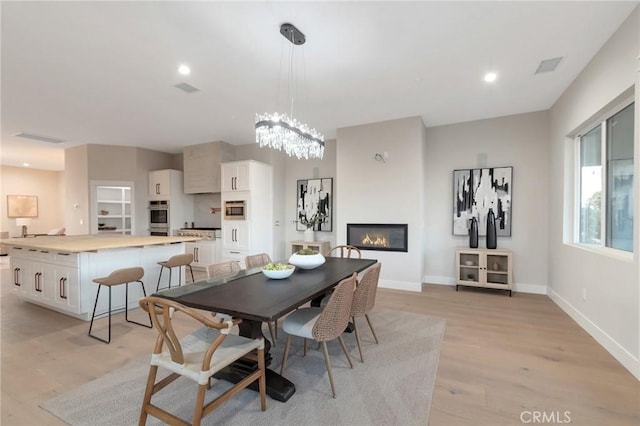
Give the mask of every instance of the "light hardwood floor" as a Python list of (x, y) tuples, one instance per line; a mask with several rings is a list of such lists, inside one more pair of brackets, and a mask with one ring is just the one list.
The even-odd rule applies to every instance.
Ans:
[[(466, 289), (456, 292), (453, 286), (424, 285), (420, 294), (384, 289), (379, 290), (376, 306), (442, 317), (447, 321), (430, 416), (430, 426), (469, 425), (511, 425), (534, 424), (534, 416), (550, 424), (639, 426), (640, 422), (640, 383), (546, 296), (515, 293), (511, 299), (501, 292)], [(144, 328), (124, 322), (124, 314), (114, 315), (111, 345), (87, 337), (88, 324), (19, 300), (10, 293), (9, 270), (3, 269), (1, 277), (1, 340), (2, 364), (0, 424), (5, 425), (59, 425), (64, 423), (38, 407), (40, 403), (98, 377), (135, 359), (150, 353), (155, 334)], [(142, 319), (139, 311), (131, 316)]]

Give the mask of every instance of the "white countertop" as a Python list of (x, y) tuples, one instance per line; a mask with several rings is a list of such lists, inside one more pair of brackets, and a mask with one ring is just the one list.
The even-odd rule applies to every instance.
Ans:
[(186, 236), (141, 236), (119, 235), (77, 235), (75, 236), (46, 236), (19, 238), (1, 239), (0, 243), (11, 246), (63, 251), (66, 252), (93, 252), (101, 250), (113, 249), (131, 247), (137, 247), (196, 241), (200, 240), (200, 237)]

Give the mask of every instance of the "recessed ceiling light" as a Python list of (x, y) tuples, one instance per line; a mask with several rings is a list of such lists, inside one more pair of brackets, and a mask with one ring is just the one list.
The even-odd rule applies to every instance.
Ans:
[(490, 72), (486, 74), (485, 73), (484, 80), (486, 82), (494, 82), (497, 78), (497, 74), (494, 72)]
[(24, 165), (22, 166), (26, 167), (29, 167), (30, 164), (26, 162), (22, 164)]
[(190, 74), (190, 70), (189, 66), (185, 65), (186, 64), (181, 64), (178, 68), (178, 72), (182, 75), (188, 75)]

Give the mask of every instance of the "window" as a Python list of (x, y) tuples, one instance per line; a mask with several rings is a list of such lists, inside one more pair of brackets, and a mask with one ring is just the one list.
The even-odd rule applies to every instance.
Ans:
[(579, 218), (579, 227), (576, 242), (592, 246), (601, 246), (628, 251), (633, 251), (633, 211), (634, 139), (634, 106), (632, 102), (600, 122), (593, 124), (589, 131), (577, 137), (579, 157), (579, 206), (577, 214)]

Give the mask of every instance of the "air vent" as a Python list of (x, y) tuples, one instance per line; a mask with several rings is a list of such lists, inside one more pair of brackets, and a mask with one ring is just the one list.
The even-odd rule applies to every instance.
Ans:
[(555, 70), (560, 63), (562, 61), (563, 57), (555, 57), (557, 58), (546, 59), (548, 60), (543, 60), (539, 65), (535, 73), (536, 74), (550, 72), (555, 71)]
[(65, 141), (60, 139), (32, 134), (21, 132), (20, 132), (13, 135), (12, 136), (24, 138), (38, 141), (57, 144), (62, 143), (66, 142)]
[(193, 93), (199, 91), (199, 89), (185, 82), (182, 82), (173, 86), (187, 93)]

